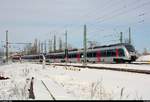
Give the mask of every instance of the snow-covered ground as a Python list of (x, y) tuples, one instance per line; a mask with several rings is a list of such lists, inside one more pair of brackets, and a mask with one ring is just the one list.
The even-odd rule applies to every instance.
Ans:
[[(28, 100), (29, 93), (28, 90), (30, 85), (30, 81), (31, 77), (34, 77), (34, 87), (33, 87), (36, 101), (37, 100), (52, 100), (52, 98), (49, 93), (49, 91), (53, 94), (55, 98), (60, 100), (61, 99), (70, 99), (83, 100), (100, 99), (104, 99), (115, 100), (115, 99), (122, 100), (120, 99), (127, 100), (136, 100), (134, 99), (141, 100), (139, 99), (149, 100), (150, 98), (150, 87), (149, 89), (150, 83), (150, 75), (140, 74), (135, 73), (123, 72), (104, 70), (89, 69), (85, 68), (84, 69), (76, 70), (72, 67), (68, 67), (68, 68), (61, 66), (48, 65), (43, 69), (42, 65), (37, 64), (25, 63), (12, 63), (12, 64), (0, 66), (0, 72), (1, 76), (9, 77), (11, 79), (4, 80), (0, 80), (0, 99), (3, 100), (3, 99), (10, 100), (16, 99), (19, 100)], [(44, 82), (49, 90), (48, 92), (46, 88), (43, 84), (43, 82)], [(145, 66), (143, 65), (139, 65), (144, 68)]]
[[(124, 64), (105, 64), (103, 63), (91, 64), (88, 63), (87, 66), (92, 66), (99, 67), (103, 67), (108, 68), (106, 67), (111, 68), (125, 69), (133, 69), (146, 70), (150, 70), (150, 64), (145, 65), (147, 64), (140, 66), (142, 65), (134, 64), (126, 64), (128, 63)], [(67, 65), (72, 65), (81, 66), (84, 64), (80, 63), (67, 63)], [(60, 64), (65, 65), (65, 63), (52, 63), (55, 64)]]
[(142, 55), (144, 56), (140, 56), (137, 60), (138, 61), (145, 62), (143, 61), (150, 62), (150, 55)]

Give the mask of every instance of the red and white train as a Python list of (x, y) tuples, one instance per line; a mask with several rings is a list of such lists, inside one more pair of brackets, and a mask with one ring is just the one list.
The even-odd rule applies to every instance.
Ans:
[[(119, 44), (121, 43), (112, 45), (104, 46), (98, 46), (93, 48), (89, 48), (87, 51), (87, 62), (97, 63), (101, 62), (108, 63), (114, 63), (118, 62), (116, 63), (130, 62), (135, 61), (137, 57), (136, 52), (133, 46), (127, 43), (125, 43)], [(51, 53), (46, 55), (46, 58), (47, 62), (54, 63), (54, 62), (58, 63), (68, 61), (66, 62), (75, 63), (80, 63), (84, 61), (84, 51), (82, 50), (78, 51), (77, 49), (75, 50), (68, 51), (67, 61), (65, 58), (65, 52)]]
[[(129, 62), (129, 63), (136, 60), (137, 59), (137, 55), (135, 50), (133, 46), (127, 43), (118, 43), (120, 44), (116, 44), (104, 46), (97, 46), (93, 48), (88, 48), (87, 51), (87, 58), (86, 58), (88, 63), (122, 63)], [(62, 63), (66, 61), (72, 63), (82, 63), (84, 60), (84, 53), (83, 49), (79, 51), (80, 50), (75, 49), (73, 50), (69, 50), (66, 58), (66, 55), (64, 51), (58, 52), (49, 53), (45, 54), (46, 62), (51, 63)], [(20, 58), (25, 61), (25, 60), (32, 61), (42, 61), (42, 55), (41, 54), (37, 55), (25, 55)]]

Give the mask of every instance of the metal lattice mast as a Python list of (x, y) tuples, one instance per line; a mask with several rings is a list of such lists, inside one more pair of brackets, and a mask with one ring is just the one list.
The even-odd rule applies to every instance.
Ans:
[(129, 44), (131, 44), (131, 28), (129, 26)]
[(83, 41), (84, 47), (84, 65), (87, 65), (87, 44), (86, 31), (86, 25), (84, 25), (84, 43)]
[(6, 62), (8, 62), (8, 29), (6, 32)]
[(54, 34), (54, 47), (53, 45), (54, 49), (54, 53), (56, 50), (56, 36)]
[(120, 43), (123, 43), (123, 34), (124, 33), (120, 32)]

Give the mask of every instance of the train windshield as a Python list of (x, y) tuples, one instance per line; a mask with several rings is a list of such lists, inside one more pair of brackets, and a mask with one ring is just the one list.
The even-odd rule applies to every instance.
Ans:
[(125, 46), (129, 52), (135, 52), (135, 48), (131, 45), (125, 45)]

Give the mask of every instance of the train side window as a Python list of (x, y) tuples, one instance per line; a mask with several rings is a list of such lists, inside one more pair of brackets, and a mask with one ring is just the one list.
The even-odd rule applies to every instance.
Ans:
[(115, 56), (115, 52), (112, 48), (111, 50), (107, 50), (107, 56), (110, 57)]
[(91, 57), (93, 57), (93, 52), (90, 52), (89, 55)]
[(71, 54), (71, 58), (73, 58), (73, 54)]
[(73, 58), (73, 54), (71, 54), (71, 58)]
[(77, 56), (74, 52), (74, 58), (78, 57)]
[(68, 54), (68, 58), (71, 58), (71, 54)]
[(61, 60), (63, 58), (63, 54), (61, 54)]
[(82, 52), (80, 55), (80, 58), (82, 58), (83, 54)]
[(116, 49), (112, 49), (112, 55), (113, 57), (116, 56)]
[(53, 59), (54, 58), (53, 55), (50, 55), (50, 59)]
[(119, 55), (120, 56), (125, 56), (124, 50), (122, 49), (118, 49)]
[(64, 55), (63, 53), (62, 58), (65, 58), (65, 54)]
[(87, 54), (87, 57), (91, 57), (89, 55), (89, 51)]
[(106, 50), (102, 50), (101, 52), (101, 56), (104, 57), (108, 56), (107, 55), (107, 54)]
[(71, 58), (71, 54), (70, 55), (69, 53), (68, 58)]
[(73, 58), (75, 58), (75, 54), (73, 52), (72, 57)]
[(96, 52), (93, 52), (93, 56), (91, 57), (96, 57)]
[(104, 51), (101, 51), (101, 57), (104, 57)]
[(59, 55), (57, 55), (57, 59), (59, 59)]
[(90, 54), (91, 57), (93, 57), (92, 51)]
[(75, 58), (75, 54), (73, 54), (73, 58)]
[(87, 55), (87, 57), (90, 57), (88, 58), (92, 57), (92, 52), (88, 52)]
[(61, 53), (59, 56), (60, 60), (62, 57)]
[(72, 56), (74, 55), (70, 54), (70, 58), (74, 57)]
[[(40, 55), (39, 58), (40, 56), (39, 60), (40, 59), (44, 58)], [(50, 55), (46, 56), (49, 58), (50, 58)]]
[(107, 57), (110, 57), (111, 55), (111, 50), (107, 50)]

